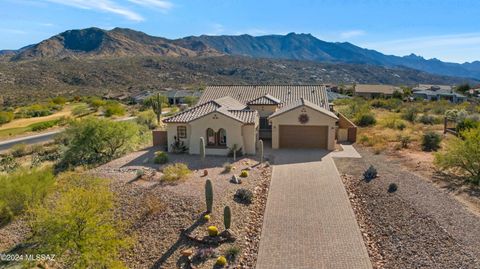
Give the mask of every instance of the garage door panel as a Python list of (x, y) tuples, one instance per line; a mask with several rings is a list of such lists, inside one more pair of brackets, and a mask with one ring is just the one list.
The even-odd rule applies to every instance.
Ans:
[(279, 125), (279, 148), (320, 148), (327, 149), (328, 133), (328, 126), (311, 126), (289, 125)]

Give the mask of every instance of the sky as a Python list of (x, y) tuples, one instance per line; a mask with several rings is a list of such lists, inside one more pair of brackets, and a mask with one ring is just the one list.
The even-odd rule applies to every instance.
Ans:
[(298, 33), (309, 33), (322, 40), (336, 42), (349, 42), (362, 47), (378, 50), (383, 53), (402, 56), (414, 53), (428, 59), (432, 58), (459, 63), (480, 60), (480, 1), (476, 0), (295, 0), (288, 1), (283, 0), (0, 0), (0, 49), (17, 49), (26, 45), (37, 43), (65, 30), (86, 28), (94, 26), (105, 29), (119, 27), (135, 29), (151, 35), (169, 38), (178, 38), (191, 35), (230, 35), (245, 34), (256, 35)]

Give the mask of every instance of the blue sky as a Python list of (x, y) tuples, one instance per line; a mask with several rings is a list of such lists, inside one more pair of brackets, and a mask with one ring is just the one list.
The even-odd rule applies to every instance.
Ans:
[(191, 35), (209, 34), (213, 35), (246, 33), (251, 35), (284, 34), (291, 32), (310, 33), (319, 38), (328, 41), (347, 41), (360, 46), (378, 50), (384, 53), (403, 56), (412, 53), (432, 58), (455, 62), (480, 60), (480, 1), (472, 0), (297, 0), (288, 1), (283, 0), (0, 0), (0, 49), (14, 49), (40, 41), (65, 30), (84, 28), (94, 26), (106, 29), (117, 27), (124, 27), (142, 31), (152, 35), (175, 38)]

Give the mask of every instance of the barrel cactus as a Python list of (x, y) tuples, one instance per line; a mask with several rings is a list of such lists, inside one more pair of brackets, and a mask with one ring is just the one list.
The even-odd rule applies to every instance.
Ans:
[(208, 235), (214, 237), (212, 236), (217, 236), (219, 234), (218, 229), (216, 226), (210, 226), (207, 228), (208, 234)]
[(212, 212), (213, 204), (213, 186), (211, 180), (206, 180), (205, 187), (205, 195), (207, 210), (208, 214)]
[(224, 211), (224, 225), (226, 230), (230, 229), (231, 225), (231, 210), (229, 206), (225, 206)]

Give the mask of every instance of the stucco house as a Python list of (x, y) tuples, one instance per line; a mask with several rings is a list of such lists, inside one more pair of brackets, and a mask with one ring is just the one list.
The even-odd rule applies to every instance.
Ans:
[(213, 155), (227, 155), (234, 145), (246, 154), (255, 154), (258, 139), (271, 140), (272, 148), (320, 148), (334, 150), (337, 122), (339, 118), (330, 110), (325, 86), (315, 85), (308, 86), (276, 85), (265, 86), (255, 85), (232, 85), (230, 86), (208, 86), (203, 92), (197, 105), (163, 120), (167, 127), (168, 151), (175, 151), (174, 145), (181, 143), (187, 148), (190, 154), (200, 154), (200, 136), (206, 140), (206, 154)]
[(412, 89), (413, 93), (412, 94), (414, 98), (432, 101), (447, 100), (453, 103), (460, 103), (466, 101), (467, 97), (454, 91), (452, 86), (446, 85), (435, 85), (419, 84), (418, 86)]
[(388, 98), (392, 97), (395, 92), (403, 93), (403, 90), (399, 87), (391, 85), (375, 84), (357, 84), (354, 88), (354, 95), (356, 96), (360, 96), (368, 99), (379, 98)]

